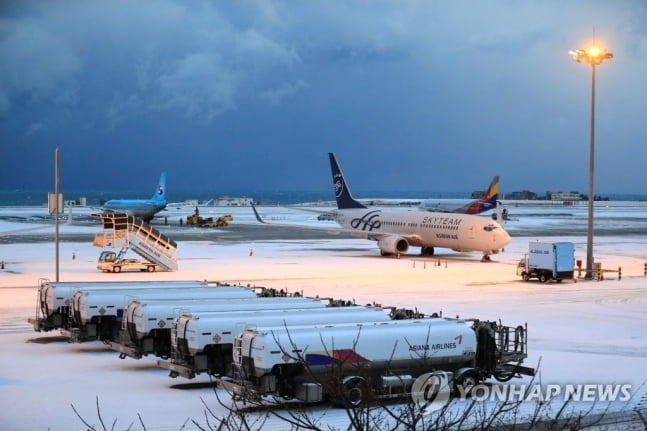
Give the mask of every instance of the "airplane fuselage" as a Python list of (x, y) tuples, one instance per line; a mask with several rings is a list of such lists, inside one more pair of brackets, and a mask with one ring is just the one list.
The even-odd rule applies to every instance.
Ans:
[(113, 199), (108, 201), (103, 204), (103, 210), (108, 212), (117, 213), (124, 213), (131, 216), (139, 218), (149, 223), (156, 214), (166, 208), (167, 204), (165, 195), (166, 183), (166, 173), (162, 172), (160, 176), (158, 184), (154, 191), (153, 196), (149, 199)]
[(352, 230), (377, 240), (383, 253), (394, 253), (407, 250), (397, 248), (398, 242), (406, 241), (407, 245), (419, 246), (425, 248), (438, 247), (464, 251), (480, 251), (487, 254), (496, 253), (510, 242), (510, 238), (506, 231), (497, 223), (484, 217), (454, 213), (435, 213), (415, 211), (387, 211), (367, 208), (365, 209), (348, 209), (334, 211), (334, 216), (337, 222), (346, 229)]
[(117, 213), (123, 213), (146, 220), (149, 220), (153, 218), (155, 214), (162, 210), (166, 207), (166, 202), (147, 200), (125, 199), (121, 200), (117, 199), (106, 201), (103, 206), (105, 210)]

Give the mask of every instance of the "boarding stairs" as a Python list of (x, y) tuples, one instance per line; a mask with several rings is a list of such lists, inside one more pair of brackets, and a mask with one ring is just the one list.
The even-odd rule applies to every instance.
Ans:
[(106, 213), (91, 215), (100, 219), (104, 230), (94, 235), (93, 246), (104, 247), (120, 248), (119, 256), (122, 256), (129, 248), (147, 260), (155, 263), (167, 270), (177, 270), (177, 243), (169, 238), (140, 219), (126, 214)]

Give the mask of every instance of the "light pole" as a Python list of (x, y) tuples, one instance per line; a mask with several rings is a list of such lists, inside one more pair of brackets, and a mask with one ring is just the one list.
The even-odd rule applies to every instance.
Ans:
[(587, 235), (587, 249), (586, 268), (585, 279), (592, 279), (593, 255), (593, 230), (594, 208), (594, 179), (595, 157), (595, 94), (596, 66), (600, 65), (604, 60), (613, 58), (613, 54), (602, 50), (599, 46), (595, 45), (586, 50), (580, 49), (568, 51), (578, 63), (584, 61), (590, 64), (592, 69), (591, 96), (590, 131), (589, 175), (588, 190), (588, 212)]

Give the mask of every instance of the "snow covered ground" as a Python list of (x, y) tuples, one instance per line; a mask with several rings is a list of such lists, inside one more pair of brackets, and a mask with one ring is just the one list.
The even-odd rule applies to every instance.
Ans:
[[(647, 375), (647, 276), (647, 220), (643, 203), (607, 203), (596, 209), (596, 224), (605, 232), (595, 240), (595, 258), (605, 269), (621, 269), (621, 276), (609, 271), (603, 281), (580, 281), (546, 285), (533, 281), (525, 283), (516, 274), (516, 264), (527, 250), (529, 241), (544, 240), (574, 241), (577, 259), (585, 260), (585, 207), (510, 207), (509, 214), (519, 219), (504, 225), (514, 238), (509, 246), (490, 263), (481, 263), (479, 254), (438, 250), (437, 257), (404, 256), (400, 259), (380, 257), (376, 245), (368, 240), (350, 238), (256, 240), (244, 236), (236, 240), (221, 240), (216, 229), (205, 231), (203, 241), (178, 241), (179, 272), (103, 274), (95, 270), (99, 250), (89, 242), (60, 242), (60, 281), (169, 280), (215, 280), (303, 291), (306, 295), (353, 299), (359, 303), (378, 303), (467, 318), (499, 320), (508, 325), (528, 324), (529, 350), (528, 366), (539, 367), (542, 385), (630, 385), (632, 400), (610, 403), (615, 410), (631, 409), (645, 398)], [(208, 382), (208, 377), (201, 375), (194, 380), (172, 379), (156, 365), (156, 358), (119, 360), (118, 354), (99, 342), (69, 344), (57, 337), (58, 333), (36, 333), (26, 320), (36, 314), (36, 287), (39, 278), (55, 279), (54, 242), (35, 242), (24, 232), (19, 242), (0, 243), (0, 260), (6, 263), (0, 274), (0, 397), (3, 403), (0, 413), (1, 429), (14, 430), (50, 429), (54, 431), (84, 428), (72, 409), (72, 404), (91, 424), (98, 424), (95, 402), (98, 397), (102, 416), (108, 425), (117, 418), (115, 429), (140, 429), (138, 413), (149, 430), (176, 430), (192, 418), (205, 427), (205, 404), (217, 412), (224, 412), (211, 388), (186, 389), (185, 383)], [(42, 210), (0, 208), (0, 232), (43, 226), (29, 219)], [(315, 214), (266, 206), (260, 210), (267, 220), (321, 225)], [(343, 411), (325, 405), (312, 410), (333, 427), (345, 428), (348, 419)], [(61, 233), (92, 234), (98, 226), (60, 223)], [(249, 208), (228, 209), (216, 208), (213, 213), (234, 213), (234, 221), (253, 221)], [(170, 223), (192, 212), (192, 208), (166, 213)], [(52, 227), (33, 231), (32, 235), (48, 235)], [(167, 226), (164, 231), (172, 238), (178, 226)], [(281, 430), (282, 424), (273, 422), (265, 426)], [(529, 383), (529, 377), (509, 384)], [(184, 429), (198, 429), (189, 422)], [(216, 390), (226, 400), (225, 391)]]

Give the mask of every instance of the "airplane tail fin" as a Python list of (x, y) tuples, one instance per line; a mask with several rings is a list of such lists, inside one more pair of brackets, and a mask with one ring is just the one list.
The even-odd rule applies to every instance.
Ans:
[(495, 208), (497, 204), (499, 184), (499, 176), (495, 176), (489, 186), (486, 192), (482, 198), (474, 201), (462, 208), (463, 212), (467, 214), (478, 214)]
[(166, 201), (166, 172), (162, 172), (160, 176), (158, 184), (154, 193), (151, 199), (155, 201)]
[(335, 193), (338, 209), (344, 209), (365, 208), (367, 207), (355, 200), (352, 196), (339, 165), (335, 157), (334, 153), (329, 153), (329, 156)]

